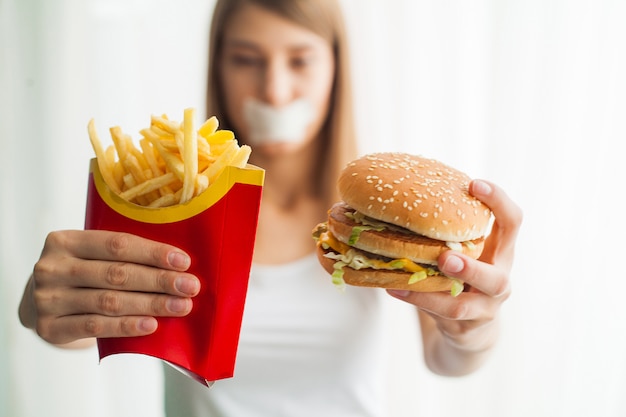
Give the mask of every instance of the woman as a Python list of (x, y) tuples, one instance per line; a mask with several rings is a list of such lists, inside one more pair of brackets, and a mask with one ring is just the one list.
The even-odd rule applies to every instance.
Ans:
[[(253, 145), (252, 162), (266, 169), (266, 180), (246, 307), (234, 379), (220, 380), (209, 390), (166, 366), (166, 408), (169, 415), (376, 416), (383, 415), (383, 355), (385, 351), (381, 303), (384, 291), (352, 287), (344, 295), (337, 292), (315, 259), (311, 228), (324, 218), (328, 205), (336, 199), (334, 183), (339, 167), (356, 155), (350, 100), (346, 38), (337, 3), (331, 0), (218, 0), (211, 29), (208, 113), (217, 115), (223, 126), (235, 130), (241, 141)], [(65, 231), (50, 233), (19, 306), (21, 322), (50, 343), (74, 345), (92, 337), (135, 336), (152, 333), (156, 327), (155, 316), (182, 316), (189, 312), (200, 285), (197, 278), (183, 272), (190, 266), (188, 256), (175, 248), (129, 235), (94, 231)], [(389, 291), (390, 295), (418, 307), (426, 363), (436, 373), (462, 376), (480, 367), (497, 338), (499, 307), (509, 294), (509, 274), (516, 235), (521, 221), (521, 212), (495, 184), (475, 180), (469, 190), (493, 209), (496, 220), (481, 260), (476, 261), (448, 251), (439, 260), (443, 272), (468, 282), (473, 290), (453, 299), (447, 294), (427, 294)]]

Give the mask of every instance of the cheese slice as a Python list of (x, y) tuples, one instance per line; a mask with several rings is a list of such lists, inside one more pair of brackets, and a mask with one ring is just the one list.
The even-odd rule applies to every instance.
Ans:
[(431, 268), (426, 268), (406, 258), (393, 259), (389, 261), (385, 261), (378, 259), (359, 257), (359, 261), (365, 265), (356, 264), (357, 267), (352, 266), (352, 262), (347, 262), (353, 259), (355, 255), (349, 252), (357, 253), (352, 247), (340, 241), (328, 231), (324, 231), (319, 236), (319, 243), (329, 248), (348, 259), (340, 259), (344, 262), (355, 269), (359, 269), (365, 267), (376, 269), (395, 270), (404, 270), (408, 272), (426, 272), (433, 271), (427, 275), (432, 275), (435, 271)]

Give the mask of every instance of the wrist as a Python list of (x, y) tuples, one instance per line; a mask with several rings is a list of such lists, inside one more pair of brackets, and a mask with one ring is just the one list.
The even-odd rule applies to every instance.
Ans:
[(459, 332), (452, 332), (442, 328), (439, 329), (444, 343), (452, 349), (469, 354), (479, 354), (492, 350), (496, 343), (499, 337), (499, 324), (497, 320), (494, 320), (471, 329), (463, 329)]

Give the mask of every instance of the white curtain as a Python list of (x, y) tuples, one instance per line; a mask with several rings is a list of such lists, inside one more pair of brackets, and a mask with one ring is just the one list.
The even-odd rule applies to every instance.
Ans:
[[(623, 182), (626, 178), (621, 143), (626, 137), (626, 4), (621, 0), (343, 0), (353, 43), (354, 79), (362, 151), (401, 150), (437, 157), (478, 177), (488, 178), (502, 185), (526, 212), (513, 273), (513, 295), (503, 307), (503, 335), (493, 357), (480, 372), (460, 379), (432, 376), (423, 366), (413, 315), (408, 307), (394, 302), (392, 308), (398, 319), (391, 330), (398, 348), (388, 380), (391, 395), (390, 416), (626, 416), (626, 322), (624, 252)], [(203, 111), (208, 24), (213, 2), (209, 0), (0, 0), (0, 416), (162, 416), (160, 364), (145, 357), (116, 357), (98, 364), (96, 351), (66, 352), (50, 347), (19, 325), (16, 312), (21, 292), (48, 230), (83, 227), (87, 161), (93, 155), (86, 134), (86, 122), (93, 116), (100, 130), (119, 123), (127, 132), (137, 131), (152, 113), (180, 114), (189, 105)]]

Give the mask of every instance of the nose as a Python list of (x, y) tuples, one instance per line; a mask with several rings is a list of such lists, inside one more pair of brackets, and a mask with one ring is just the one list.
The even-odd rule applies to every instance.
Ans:
[(264, 92), (264, 98), (267, 103), (276, 107), (281, 107), (292, 101), (294, 97), (294, 80), (287, 65), (278, 60), (274, 60), (267, 64), (265, 73), (263, 90)]

